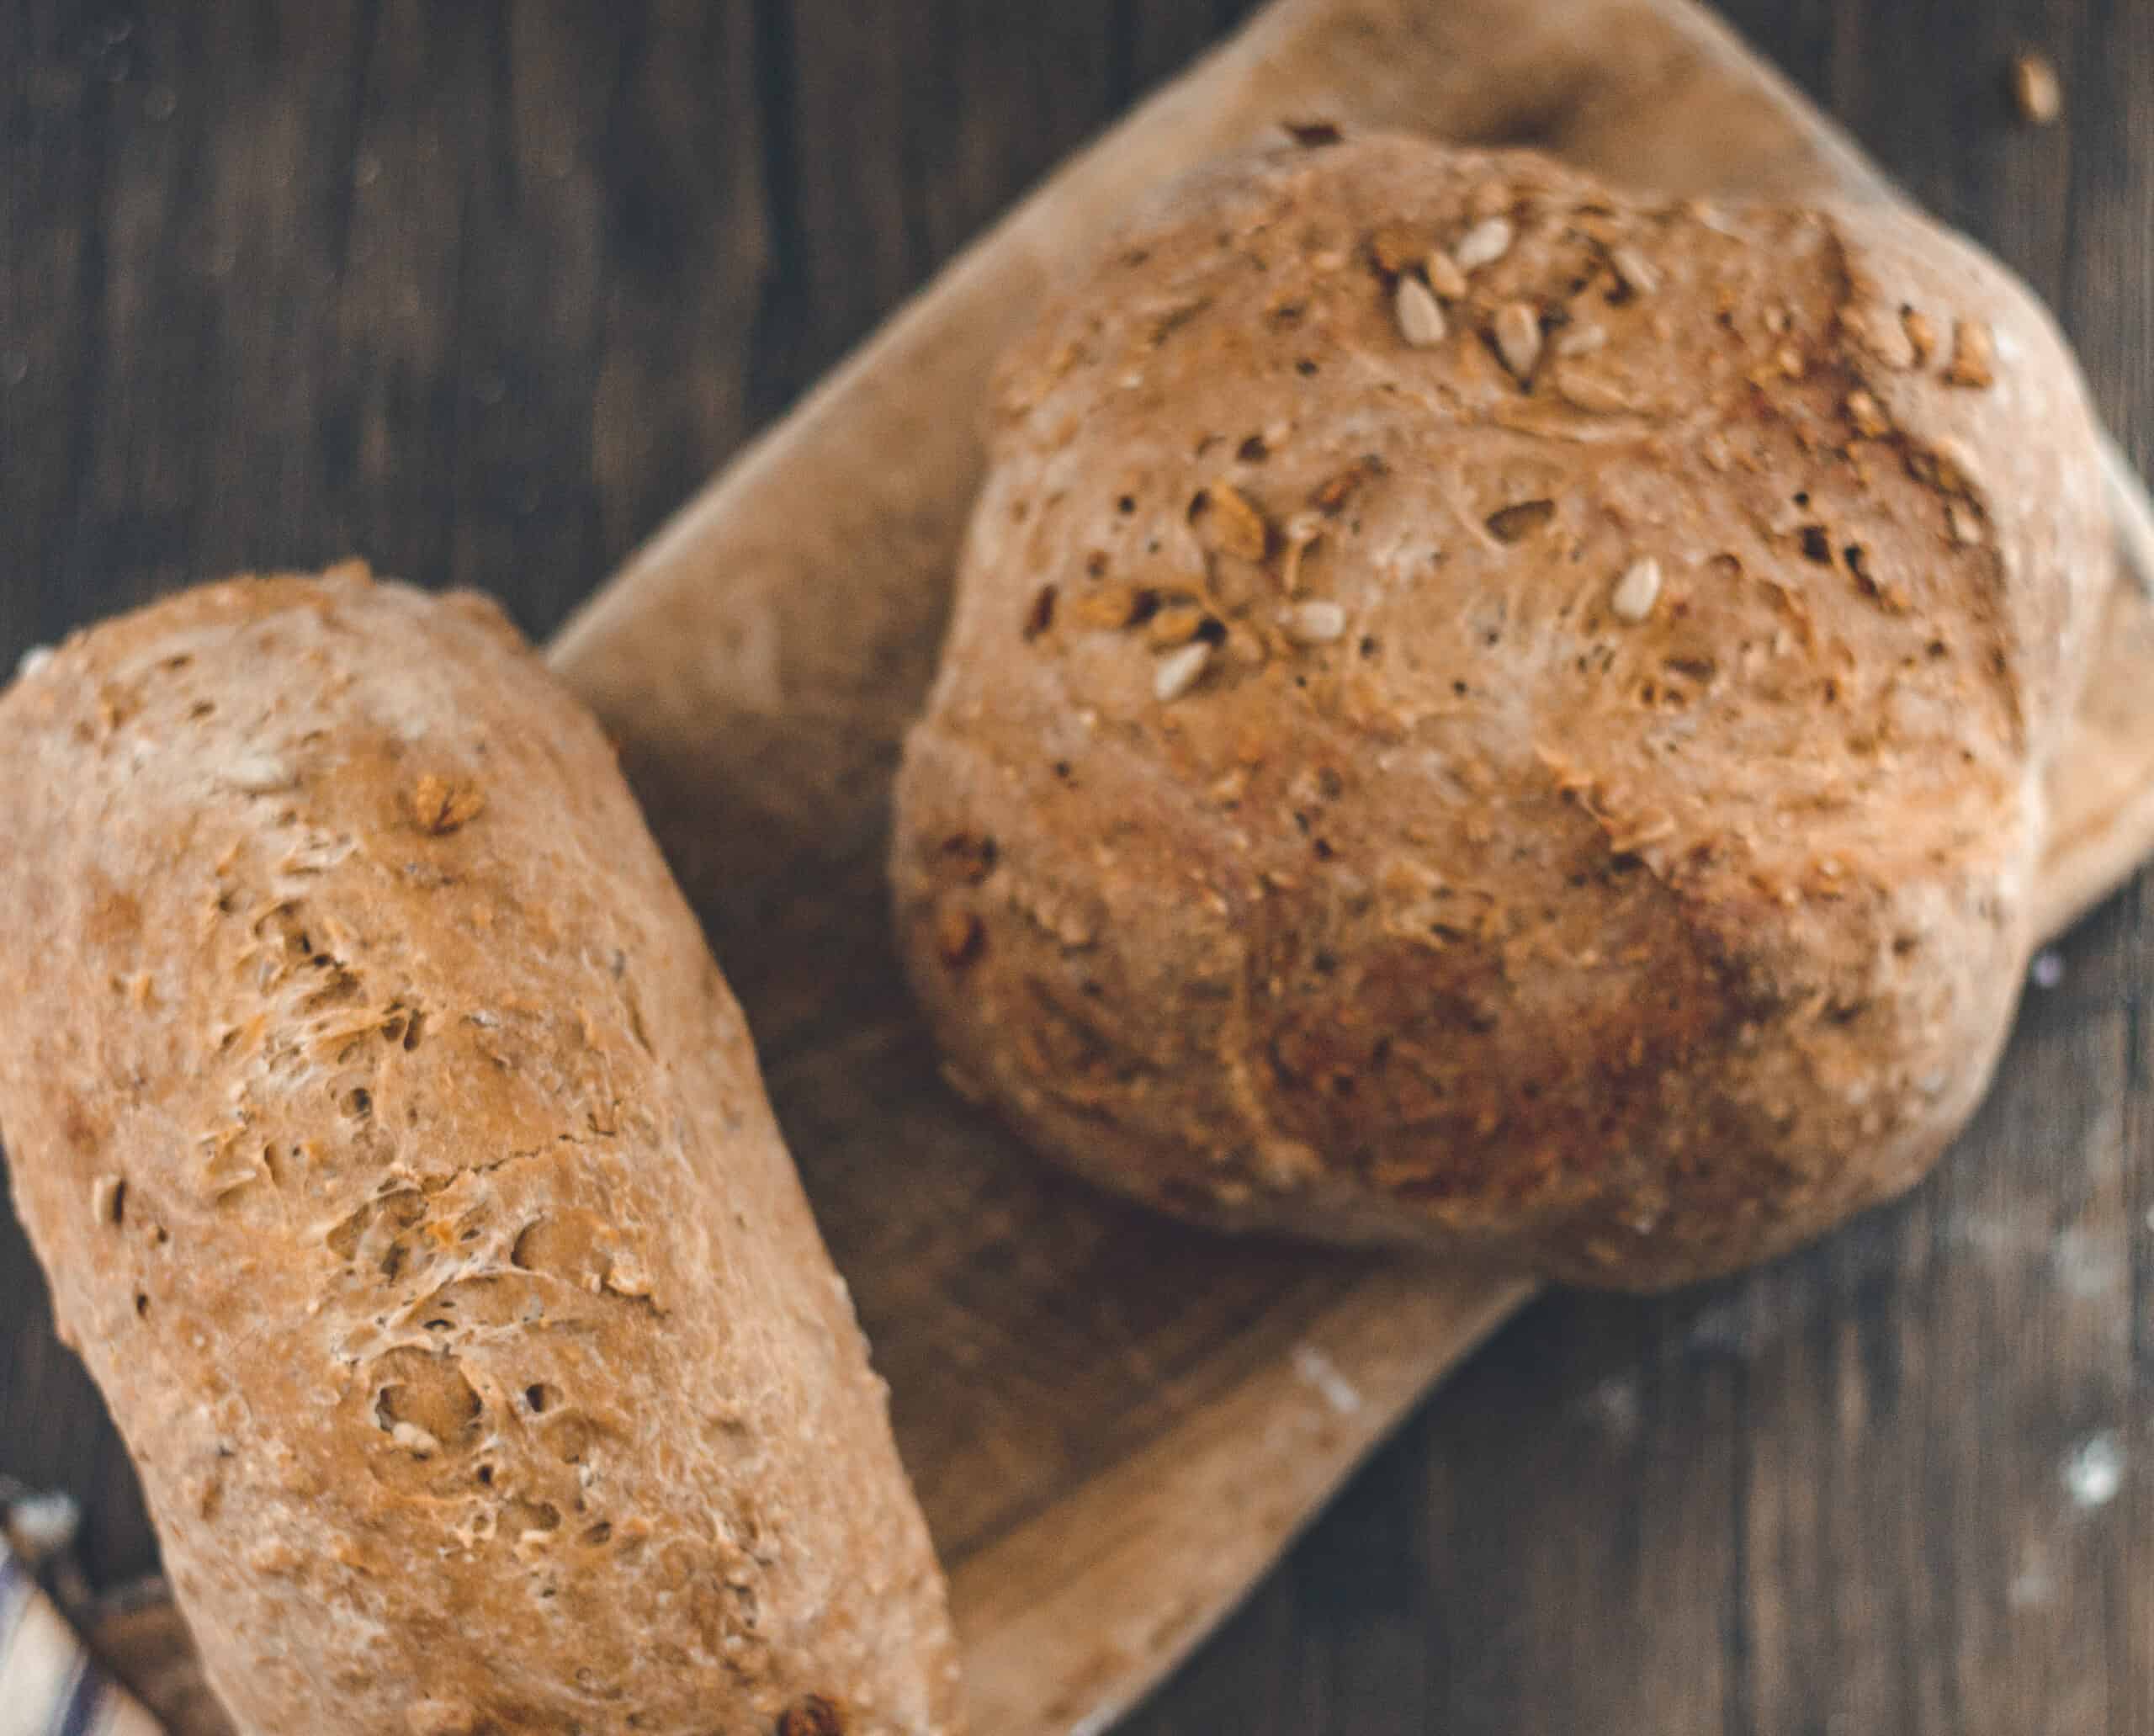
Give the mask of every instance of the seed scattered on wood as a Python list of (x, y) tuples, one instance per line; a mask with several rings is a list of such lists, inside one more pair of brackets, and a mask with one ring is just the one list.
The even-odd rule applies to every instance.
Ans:
[(1781, 374), (1788, 379), (1798, 380), (1803, 378), (1806, 369), (1806, 364), (1801, 350), (1792, 344), (1782, 344), (1776, 351), (1774, 358), (1775, 364)]
[(1154, 689), (1156, 699), (1162, 703), (1170, 703), (1189, 692), (1203, 677), (1212, 656), (1212, 646), (1201, 639), (1182, 646), (1159, 660), (1154, 670)]
[(93, 1183), (92, 1201), (93, 1221), (101, 1225), (123, 1223), (125, 1181), (120, 1176), (108, 1173), (97, 1176)]
[(1954, 541), (1963, 546), (1976, 545), (1983, 542), (1983, 528), (1980, 516), (1963, 502), (1955, 501), (1948, 504), (1947, 513), (1948, 524)]
[(1881, 407), (1872, 394), (1859, 387), (1848, 395), (1845, 406), (1849, 417), (1859, 434), (1866, 438), (1880, 438), (1890, 431), (1890, 424)]
[(406, 801), (412, 820), (421, 831), (436, 836), (452, 833), (478, 817), (487, 805), (485, 793), (467, 780), (443, 778), (431, 773), (422, 776), (407, 794)]
[(1974, 389), (1986, 389), (1994, 383), (1995, 375), (1995, 345), (1988, 324), (1978, 319), (1961, 319), (1955, 321), (1955, 353), (1944, 376), (1949, 384)]
[(1430, 252), (1425, 263), (1424, 270), (1428, 284), (1435, 295), (1446, 300), (1457, 300), (1467, 294), (1468, 285), (1466, 275), (1455, 258), (1441, 248)]
[(1608, 340), (1605, 327), (1593, 324), (1579, 324), (1566, 328), (1557, 338), (1554, 345), (1555, 352), (1559, 357), (1575, 358), (1591, 354), (1601, 349)]
[(1611, 592), (1610, 603), (1612, 613), (1621, 620), (1633, 624), (1643, 622), (1652, 613), (1662, 589), (1662, 571), (1657, 559), (1648, 556), (1636, 560), (1623, 572)]
[(1394, 295), (1394, 314), (1400, 333), (1409, 347), (1427, 349), (1440, 344), (1447, 335), (1447, 323), (1435, 292), (1416, 275), (1406, 274), (1398, 278)]
[(1660, 288), (1663, 279), (1659, 269), (1636, 248), (1627, 245), (1620, 245), (1610, 250), (1610, 261), (1620, 282), (1633, 296), (1642, 297), (1653, 294)]
[(1493, 336), (1498, 353), (1507, 369), (1522, 383), (1528, 382), (1541, 357), (1543, 341), (1538, 311), (1530, 302), (1510, 301), (1498, 309), (1493, 321)]
[(1461, 237), (1452, 252), (1456, 264), (1467, 273), (1499, 261), (1510, 250), (1515, 238), (1515, 229), (1509, 219), (1493, 215), (1473, 226)]
[(1289, 122), (1283, 123), (1283, 129), (1296, 145), (1306, 149), (1324, 148), (1337, 145), (1342, 141), (1343, 135), (1337, 125), (1326, 121)]
[(1028, 641), (1036, 640), (1052, 628), (1054, 620), (1057, 592), (1053, 585), (1042, 587), (1028, 608), (1022, 630), (1022, 637)]
[(2056, 122), (2063, 109), (2063, 93), (2061, 80), (2053, 63), (2045, 55), (2031, 50), (2018, 54), (2010, 63), (2009, 82), (2013, 102), (2021, 119), (2030, 125), (2046, 126)]
[(1325, 600), (1313, 600), (1295, 604), (1281, 612), (1280, 629), (1290, 641), (1299, 645), (1310, 646), (1335, 642), (1344, 636), (1347, 621), (1344, 608), (1339, 603)]
[(1903, 312), (1902, 318), (1903, 330), (1912, 348), (1916, 367), (1927, 367), (1938, 351), (1939, 345), (1939, 336), (1934, 322), (1922, 311), (1910, 308)]
[(1776, 337), (1785, 335), (1790, 329), (1792, 322), (1790, 311), (1784, 306), (1774, 305), (1767, 309), (1763, 316), (1763, 322), (1767, 333)]
[(1265, 519), (1247, 499), (1227, 482), (1214, 483), (1198, 496), (1197, 505), (1201, 531), (1212, 548), (1251, 561), (1263, 560), (1268, 547), (1269, 532)]

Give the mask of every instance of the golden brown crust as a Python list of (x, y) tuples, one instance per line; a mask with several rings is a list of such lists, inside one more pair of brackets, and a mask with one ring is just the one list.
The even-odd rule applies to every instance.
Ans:
[(172, 1576), (217, 1686), (244, 1730), (269, 1733), (772, 1732), (800, 1706), (837, 1707), (848, 1732), (953, 1731), (955, 1668), (937, 1570), (889, 1436), (883, 1394), (770, 1115), (745, 1026), (592, 722), (480, 599), (434, 599), (348, 571), (207, 587), (79, 636), (1, 699), (0, 1098), (17, 1202), (50, 1276), (59, 1321), (100, 1383), (141, 1469)]
[(1979, 1097), (2014, 1001), (2045, 760), (2068, 717), (2095, 599), (2110, 576), (2093, 431), (2063, 346), (2029, 297), (1975, 251), (1899, 212), (1640, 204), (1541, 159), (1377, 137), (1210, 170), (1131, 232), (1009, 359), (942, 674), (900, 777), (894, 868), (901, 945), (954, 1065), (1048, 1150), (1108, 1184), (1206, 1220), (1516, 1259), (1581, 1282), (1651, 1286), (1725, 1269), (1787, 1246), (1918, 1176)]

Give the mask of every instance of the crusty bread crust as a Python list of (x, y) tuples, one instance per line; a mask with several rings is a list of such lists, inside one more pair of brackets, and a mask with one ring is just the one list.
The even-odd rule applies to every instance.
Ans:
[(902, 769), (894, 870), (901, 947), (953, 1068), (1044, 1149), (1105, 1183), (1205, 1221), (1515, 1260), (1581, 1282), (1651, 1287), (1722, 1271), (1790, 1246), (1917, 1179), (1978, 1101), (2007, 1027), (2027, 945), (2029, 878), (2044, 835), (2040, 774), (2070, 714), (2097, 600), (2113, 574), (2095, 434), (2074, 365), (2036, 304), (1977, 251), (1902, 211), (1641, 203), (1538, 158), (1371, 137), (1207, 170), (1136, 226), (1007, 361), (942, 673)]
[(889, 1433), (883, 1394), (768, 1110), (745, 1024), (642, 823), (597, 726), (484, 601), (427, 597), (352, 571), (210, 586), (77, 636), (0, 701), (0, 1104), (17, 1203), (52, 1281), (57, 1318), (102, 1387), (142, 1473), (172, 1578), (218, 1691), (247, 1732), (480, 1736), (480, 1733), (947, 1732), (957, 1728), (955, 1664), (938, 1572)]

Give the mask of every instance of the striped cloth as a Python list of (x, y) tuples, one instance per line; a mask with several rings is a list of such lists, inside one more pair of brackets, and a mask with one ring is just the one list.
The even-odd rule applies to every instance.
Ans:
[(45, 1596), (27, 1564), (0, 1541), (0, 1736), (162, 1736), (157, 1724), (137, 1703), (96, 1669), (72, 1629)]

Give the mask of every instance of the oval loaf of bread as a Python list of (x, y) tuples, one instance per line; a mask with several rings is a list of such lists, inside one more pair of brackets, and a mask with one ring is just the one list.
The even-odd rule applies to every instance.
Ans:
[(214, 585), (78, 635), (0, 699), (0, 1111), (17, 1202), (52, 1282), (58, 1320), (102, 1387), (143, 1476), (172, 1580), (225, 1704), (253, 1736), (944, 1733), (957, 1729), (955, 1661), (937, 1568), (888, 1431), (885, 1397), (767, 1107), (745, 1024), (593, 722), (481, 599), (430, 597), (350, 571)]
[(2045, 835), (2040, 778), (2075, 697), (2096, 601), (2113, 576), (2096, 435), (2069, 355), (2033, 300), (1976, 249), (1891, 207), (1725, 209), (1632, 199), (1541, 159), (1377, 137), (1274, 153), (1207, 171), (1138, 224), (1008, 358), (942, 672), (900, 774), (894, 879), (901, 946), (954, 1069), (1043, 1147), (1105, 1183), (1203, 1220), (1520, 1260), (1575, 1282), (1648, 1287), (1722, 1271), (1786, 1247), (1915, 1180), (1977, 1102), (2008, 1025), (2027, 946), (2029, 875)]

